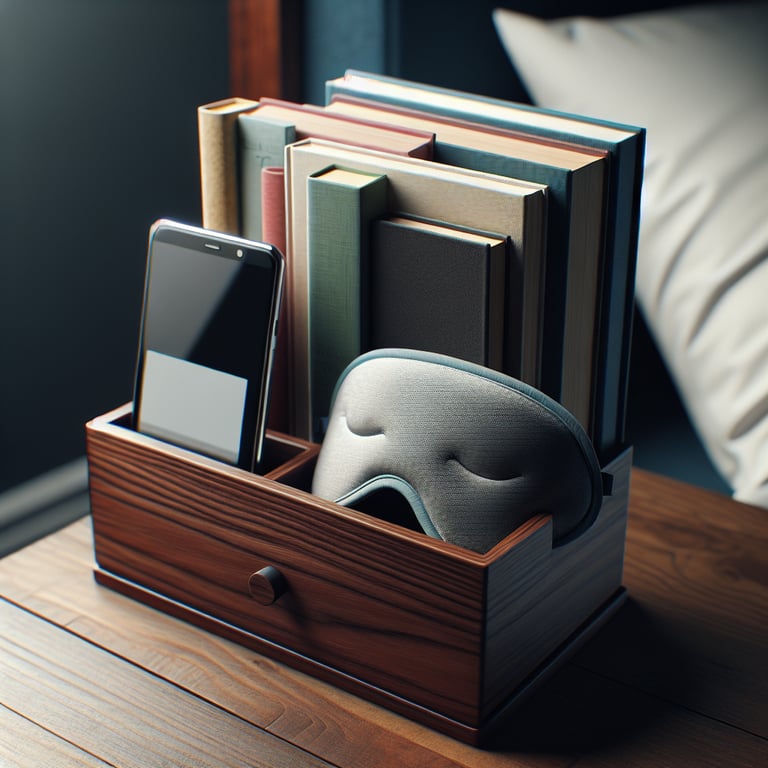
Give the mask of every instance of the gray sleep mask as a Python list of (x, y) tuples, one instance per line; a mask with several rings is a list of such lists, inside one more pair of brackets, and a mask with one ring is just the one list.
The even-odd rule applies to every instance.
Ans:
[(552, 514), (555, 545), (571, 540), (592, 524), (602, 504), (603, 491), (601, 471), (592, 444), (576, 419), (558, 403), (530, 386), (495, 371), (446, 356), (410, 350), (386, 349), (364, 354), (349, 365), (337, 383), (327, 430), (314, 474), (312, 493), (346, 506), (364, 508), (365, 500), (382, 492), (405, 501), (425, 533), (479, 552), (488, 550), (534, 514)]

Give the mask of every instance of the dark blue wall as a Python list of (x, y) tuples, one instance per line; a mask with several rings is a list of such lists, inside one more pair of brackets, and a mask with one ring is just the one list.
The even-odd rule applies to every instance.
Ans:
[[(324, 80), (339, 76), (349, 67), (399, 76), (407, 79), (505, 98), (530, 100), (508, 59), (493, 26), (491, 14), (495, 7), (504, 6), (546, 18), (579, 14), (603, 16), (648, 10), (697, 0), (582, 0), (304, 0), (306, 13), (303, 71), (305, 99), (314, 103), (324, 103)], [(715, 471), (689, 421), (670, 376), (638, 312), (635, 322), (626, 437), (635, 447), (635, 461), (640, 466), (725, 492), (728, 487)]]
[(420, 0), (416, 3), (405, 0), (305, 0), (303, 76), (304, 98), (311, 103), (324, 103), (324, 84), (326, 80), (341, 75), (347, 67), (399, 76), (413, 80), (505, 97), (520, 98), (525, 95), (509, 64), (492, 24), (491, 11), (499, 3), (492, 0)]
[(228, 94), (226, 0), (3, 0), (0, 9), (0, 491), (84, 454), (83, 422), (131, 398), (147, 232), (151, 220), (163, 214), (194, 221), (200, 218), (196, 106)]
[[(196, 121), (197, 105), (228, 95), (227, 0), (0, 0), (0, 492), (84, 454), (83, 422), (131, 398), (147, 232), (150, 222), (162, 214), (198, 222), (200, 214)], [(303, 100), (324, 103), (324, 83), (350, 66), (501, 97), (526, 98), (497, 38), (489, 15), (497, 3), (547, 17), (580, 12), (602, 15), (668, 4), (660, 0), (625, 0), (618, 5), (604, 0), (514, 0), (304, 0), (304, 42), (296, 54), (303, 61)], [(641, 335), (633, 379), (630, 421), (640, 463), (664, 471), (669, 463), (654, 444), (646, 451), (642, 432), (660, 418), (668, 425), (673, 417), (657, 403), (680, 404), (654, 347)], [(704, 458), (692, 472), (680, 470), (679, 476), (701, 481)], [(677, 432), (702, 453), (687, 422)]]
[(303, 0), (304, 13), (303, 76), (305, 101), (324, 103), (324, 80), (341, 75), (348, 67), (383, 73), (423, 82), (505, 98), (528, 99), (525, 90), (513, 70), (496, 34), (491, 15), (494, 8), (504, 6), (545, 18), (582, 14), (602, 16), (638, 11), (698, 0), (572, 0)]

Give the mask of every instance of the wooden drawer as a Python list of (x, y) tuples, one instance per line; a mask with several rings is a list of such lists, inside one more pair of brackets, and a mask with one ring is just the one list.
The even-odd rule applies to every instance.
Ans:
[(380, 519), (321, 500), (308, 492), (319, 446), (270, 432), (265, 447), (265, 475), (259, 476), (142, 435), (130, 429), (130, 405), (88, 423), (87, 444), (97, 572), (99, 581), (469, 742), (480, 743), (545, 672), (553, 668), (617, 607), (624, 595), (621, 585), (630, 464), (629, 450), (605, 470), (614, 474), (614, 487), (594, 525), (575, 542), (552, 549), (550, 518), (535, 516), (486, 554), (475, 553)]

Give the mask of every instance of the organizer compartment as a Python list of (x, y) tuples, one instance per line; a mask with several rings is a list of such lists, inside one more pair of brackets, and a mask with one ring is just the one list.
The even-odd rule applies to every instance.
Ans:
[(475, 553), (398, 525), (318, 498), (308, 492), (319, 446), (277, 433), (267, 433), (263, 475), (256, 475), (133, 431), (129, 405), (88, 422), (86, 433), (98, 581), (466, 741), (480, 744), (546, 673), (552, 670), (616, 609), (625, 595), (621, 585), (631, 453), (626, 451), (604, 470), (614, 476), (613, 490), (594, 525), (574, 542), (553, 549), (551, 519), (536, 515), (485, 554)]

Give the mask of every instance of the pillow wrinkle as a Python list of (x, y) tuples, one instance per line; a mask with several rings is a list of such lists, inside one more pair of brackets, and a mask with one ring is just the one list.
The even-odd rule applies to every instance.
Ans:
[(647, 138), (636, 282), (637, 299), (693, 423), (714, 463), (735, 489), (736, 498), (768, 505), (768, 183), (768, 3), (758, 2), (688, 6), (602, 19), (572, 18), (545, 21), (498, 8), (493, 16), (501, 41), (534, 102), (542, 107), (647, 127)]
[[(754, 279), (756, 267), (765, 259), (765, 254), (754, 254), (754, 256), (741, 261), (734, 259), (724, 261), (720, 268), (711, 272), (708, 279), (703, 280), (704, 298), (697, 314), (692, 323), (692, 334), (686, 343), (694, 350), (696, 343), (701, 334), (708, 332), (711, 325), (717, 322), (717, 315), (733, 292), (738, 290), (741, 281)], [(743, 337), (741, 346), (748, 348), (751, 340), (757, 341), (761, 338), (755, 335)]]
[(760, 423), (768, 417), (768, 397), (763, 397), (751, 404), (748, 410), (742, 414), (740, 419), (735, 422), (732, 426), (728, 436), (730, 440), (737, 440), (746, 435), (756, 428)]
[[(686, 276), (697, 267), (695, 249), (691, 248), (697, 239), (700, 226), (707, 213), (700, 209), (701, 191), (694, 189), (671, 189), (668, 194), (677, 198), (665, 206), (665, 220), (660, 223), (656, 232), (644, 239), (643, 252), (649, 256), (638, 263), (636, 280), (638, 294), (642, 303), (648, 307), (653, 317), (670, 312), (680, 313), (681, 292), (692, 289), (697, 299), (698, 285), (688, 285), (686, 280), (679, 280), (678, 276)], [(677, 244), (673, 251), (665, 245), (672, 240)], [(687, 321), (682, 327), (688, 327)]]

